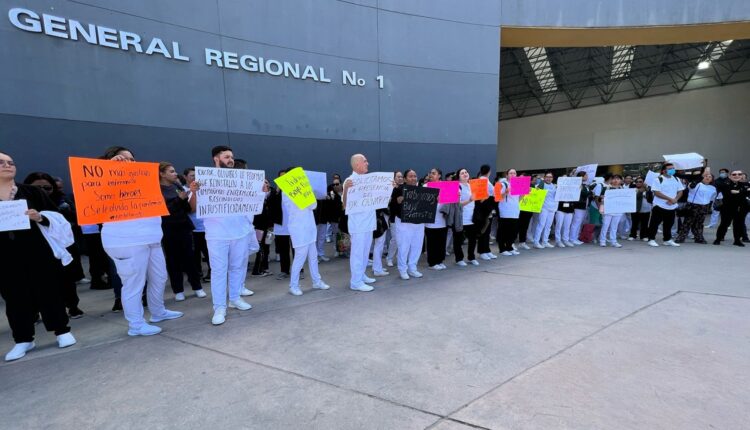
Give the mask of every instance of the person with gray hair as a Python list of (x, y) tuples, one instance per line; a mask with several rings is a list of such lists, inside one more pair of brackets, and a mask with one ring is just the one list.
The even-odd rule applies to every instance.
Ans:
[[(351, 277), (350, 282), (350, 290), (368, 292), (374, 289), (369, 285), (377, 280), (374, 278), (369, 278), (365, 273), (369, 257), (369, 251), (373, 240), (372, 234), (376, 227), (376, 210), (371, 211), (349, 214), (347, 224), (351, 241), (350, 262)], [(344, 181), (343, 200), (343, 206), (346, 207), (348, 190), (353, 186), (353, 179), (368, 173), (368, 162), (365, 156), (361, 154), (356, 154), (351, 157), (352, 174)]]

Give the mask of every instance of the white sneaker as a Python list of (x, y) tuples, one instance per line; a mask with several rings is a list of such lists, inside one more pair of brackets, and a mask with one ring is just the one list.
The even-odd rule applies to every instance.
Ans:
[(564, 248), (566, 247), (564, 243), (560, 241), (557, 241), (556, 244), (557, 247)]
[(76, 282), (78, 284), (89, 284), (91, 283), (91, 279), (85, 277)]
[(515, 256), (516, 255), (520, 255), (520, 252), (514, 249), (515, 250), (511, 251), (511, 254)]
[(519, 244), (521, 248), (526, 249), (524, 250), (529, 250), (531, 249), (527, 243), (525, 242), (523, 242)]
[(601, 247), (606, 247), (606, 242), (600, 242), (599, 245)]
[(203, 298), (207, 297), (207, 296), (206, 292), (202, 289), (198, 289), (200, 290), (195, 290), (195, 296), (198, 298)]
[(611, 246), (616, 248), (620, 248), (623, 246), (620, 243), (616, 242), (615, 242), (611, 244)]
[(409, 276), (416, 278), (420, 278), (424, 275), (420, 272), (416, 270), (412, 270), (414, 271), (409, 271), (407, 272)]
[(405, 280), (409, 280), (410, 278), (410, 276), (406, 273), (408, 272), (402, 272), (400, 271), (399, 273), (400, 279)]
[(443, 270), (441, 265), (439, 264), (435, 264), (437, 265), (430, 266), (429, 269), (439, 271), (439, 270)]
[(643, 238), (642, 240), (643, 242), (647, 242), (650, 240), (647, 238)]
[(352, 286), (350, 286), (350, 289), (356, 291), (368, 292), (373, 291), (373, 287), (363, 283), (363, 284)]
[(537, 249), (544, 249), (545, 247), (539, 243), (535, 242), (533, 245), (534, 248)]
[(184, 301), (186, 299), (184, 293), (179, 293), (175, 294), (175, 301)]
[(328, 257), (324, 255), (320, 255), (319, 258), (319, 260), (325, 262), (329, 262), (331, 259)]
[(553, 248), (555, 247), (548, 242), (546, 242), (542, 245), (546, 248)]
[(515, 255), (510, 251), (503, 251), (501, 254), (501, 255), (506, 256), (510, 256)]
[(575, 246), (579, 246), (584, 244), (585, 243), (579, 240), (575, 240), (572, 242)]
[(220, 325), (224, 323), (225, 321), (226, 313), (226, 309), (224, 308), (219, 308), (214, 311), (214, 314), (211, 321), (213, 325)]
[(517, 251), (518, 249), (516, 245), (517, 244), (512, 244), (512, 249)]
[(313, 284), (313, 288), (315, 289), (326, 290), (330, 289), (330, 286), (323, 281), (322, 280), (318, 282)]
[(480, 254), (480, 258), (483, 260), (487, 261), (491, 260), (491, 258), (488, 254), (484, 253), (485, 254)]
[(255, 293), (253, 291), (243, 287), (240, 292), (240, 296), (251, 296)]
[(289, 292), (290, 294), (296, 296), (300, 296), (304, 294), (298, 286), (296, 287), (290, 287)]
[(681, 245), (677, 243), (676, 243), (672, 240), (670, 240), (662, 243), (666, 246), (678, 247)]
[(491, 259), (496, 259), (499, 257), (491, 252), (487, 254)]
[(159, 327), (147, 324), (143, 324), (140, 328), (129, 328), (128, 333), (129, 336), (149, 336), (158, 334), (163, 330)]
[(375, 278), (371, 278), (366, 275), (364, 275), (363, 278), (363, 282), (367, 284), (368, 284), (376, 282), (376, 280)]
[(229, 302), (228, 306), (231, 308), (235, 308), (239, 310), (244, 311), (251, 309), (252, 307), (249, 303), (245, 302), (242, 298), (239, 298), (239, 299), (232, 301)]
[(463, 261), (456, 262), (456, 265), (463, 267), (466, 267), (467, 265), (467, 263), (466, 262), (462, 260)]
[(165, 312), (161, 315), (158, 316), (152, 315), (149, 320), (150, 322), (155, 323), (167, 320), (177, 319), (183, 316), (183, 312), (169, 310), (165, 309)]
[(25, 356), (27, 352), (35, 348), (35, 342), (24, 342), (22, 343), (17, 343), (5, 356), (5, 361), (12, 361), (17, 360)]
[(573, 247), (575, 246), (574, 243), (573, 243), (569, 241), (565, 241), (562, 243), (564, 243), (566, 247)]
[(442, 270), (446, 270), (447, 268), (447, 267), (444, 263), (440, 263), (439, 265), (441, 269)]
[(653, 247), (657, 247), (660, 245), (654, 240), (649, 240), (648, 243), (648, 245)]
[(627, 241), (633, 241), (636, 239), (632, 237), (629, 237), (628, 236)]
[(59, 348), (65, 348), (73, 345), (77, 342), (75, 338), (72, 334), (72, 333), (69, 332), (64, 334), (60, 335), (57, 336), (57, 340)]
[(474, 260), (470, 260), (469, 263), (475, 266), (479, 266), (480, 265), (478, 261), (476, 259)]
[(394, 265), (393, 261), (391, 259), (387, 259), (386, 262), (387, 267), (393, 267)]
[(373, 271), (374, 276), (377, 277), (382, 277), (389, 276), (390, 274), (390, 273), (384, 270), (382, 271)]

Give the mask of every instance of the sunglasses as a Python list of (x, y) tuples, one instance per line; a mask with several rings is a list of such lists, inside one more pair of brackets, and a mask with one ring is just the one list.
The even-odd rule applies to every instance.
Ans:
[(0, 166), (14, 167), (16, 165), (14, 161), (6, 160), (0, 160)]

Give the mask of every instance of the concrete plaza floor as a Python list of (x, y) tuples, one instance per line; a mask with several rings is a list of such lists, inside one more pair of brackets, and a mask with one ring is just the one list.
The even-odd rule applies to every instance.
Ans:
[[(652, 248), (641, 242), (623, 242), (622, 250), (586, 245), (572, 249), (534, 250), (465, 268), (456, 267), (448, 256), (449, 271), (423, 270), (424, 279), (401, 281), (395, 273), (377, 281), (374, 293), (353, 292), (347, 288), (348, 260), (340, 259), (320, 265), (325, 280), (334, 287), (328, 291), (311, 291), (309, 277), (303, 281), (304, 296), (289, 296), (286, 280), (248, 278), (248, 287), (255, 291), (250, 312), (231, 310), (224, 326), (210, 326), (211, 300), (193, 298), (176, 304), (168, 291), (167, 307), (186, 312), (183, 318), (158, 324), (164, 329), (161, 335), (145, 338), (128, 338), (124, 316), (110, 312), (113, 292), (79, 288), (85, 317), (71, 322), (79, 344), (60, 351), (52, 335), (37, 327), (37, 348), (17, 362), (0, 364), (0, 429), (84, 428), (101, 429), (143, 428), (364, 429), (742, 429), (750, 426), (750, 248), (688, 244), (678, 248)], [(0, 322), (0, 350), (3, 354), (13, 346), (5, 318)]]

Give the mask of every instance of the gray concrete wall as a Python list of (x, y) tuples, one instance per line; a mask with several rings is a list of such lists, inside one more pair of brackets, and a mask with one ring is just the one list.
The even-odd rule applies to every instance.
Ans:
[(747, 140), (750, 135), (750, 82), (688, 91), (682, 93), (635, 100), (504, 121), (500, 123), (497, 163), (499, 169), (515, 168), (527, 169), (561, 168), (593, 163), (604, 165), (661, 161), (663, 154), (697, 152), (709, 159), (711, 166), (717, 169), (722, 167), (750, 169), (750, 145)]

